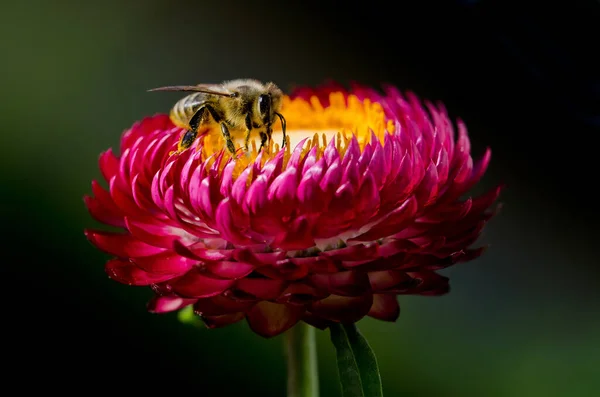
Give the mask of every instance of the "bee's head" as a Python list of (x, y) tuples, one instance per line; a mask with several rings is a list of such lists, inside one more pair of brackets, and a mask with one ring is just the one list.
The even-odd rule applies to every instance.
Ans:
[(270, 128), (275, 121), (276, 117), (280, 118), (282, 122), (282, 127), (285, 128), (285, 122), (279, 111), (281, 109), (283, 94), (281, 90), (273, 83), (268, 83), (264, 92), (259, 95), (256, 101), (255, 108), (256, 113), (263, 124)]

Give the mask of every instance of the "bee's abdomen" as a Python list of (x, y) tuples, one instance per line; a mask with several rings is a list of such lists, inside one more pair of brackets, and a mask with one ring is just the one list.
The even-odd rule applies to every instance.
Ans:
[(171, 110), (170, 115), (171, 121), (177, 126), (182, 128), (189, 129), (189, 122), (191, 118), (202, 105), (206, 103), (206, 97), (204, 93), (196, 93), (187, 96), (178, 101)]

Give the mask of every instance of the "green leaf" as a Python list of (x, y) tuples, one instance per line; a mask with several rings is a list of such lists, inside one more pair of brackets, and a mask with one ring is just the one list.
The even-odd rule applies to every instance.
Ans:
[(336, 324), (330, 326), (331, 338), (336, 350), (339, 376), (341, 384), (342, 392), (343, 397), (383, 397), (381, 379), (376, 358), (367, 341), (354, 324)]

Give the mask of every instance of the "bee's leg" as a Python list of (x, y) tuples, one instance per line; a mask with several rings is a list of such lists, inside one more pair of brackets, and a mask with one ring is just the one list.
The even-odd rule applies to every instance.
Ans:
[(181, 152), (188, 148), (192, 145), (196, 138), (197, 134), (197, 130), (188, 130), (182, 135), (178, 144), (178, 147), (177, 152)]
[(213, 118), (215, 122), (220, 124), (222, 134), (224, 139), (225, 139), (226, 145), (231, 154), (235, 154), (235, 147), (233, 142), (228, 128), (221, 114), (216, 111), (212, 106), (208, 105), (202, 106), (208, 111)]
[(263, 132), (260, 132), (261, 142), (260, 149), (259, 147), (259, 152), (261, 151), (267, 142), (268, 141), (268, 137), (267, 133)]
[(205, 105), (196, 111), (192, 117), (189, 122), (190, 130), (188, 130), (182, 135), (178, 144), (177, 150), (170, 153), (170, 155), (182, 152), (187, 149), (192, 145), (196, 138), (198, 133), (198, 128), (204, 115), (206, 109)]
[(276, 116), (280, 118), (281, 123), (283, 138), (282, 148), (284, 148), (285, 147), (287, 143), (286, 134), (286, 121), (284, 117), (279, 113), (275, 113)]
[(244, 147), (246, 152), (248, 151), (249, 147), (249, 142), (252, 129), (252, 122), (250, 113), (249, 112), (246, 116), (245, 121), (246, 131)]
[(223, 137), (224, 137), (226, 144), (227, 148), (233, 156), (235, 153), (235, 147), (233, 142), (228, 128), (225, 122), (221, 122), (220, 124)]

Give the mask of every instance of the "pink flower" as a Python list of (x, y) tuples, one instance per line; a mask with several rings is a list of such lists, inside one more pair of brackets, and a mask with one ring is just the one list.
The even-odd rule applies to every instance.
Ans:
[(459, 120), (456, 133), (443, 105), (422, 104), (412, 93), (405, 98), (394, 88), (387, 87), (384, 94), (356, 86), (351, 93), (335, 89), (300, 89), (293, 98), (285, 97), (282, 113), (287, 119), (289, 143), (282, 151), (276, 144), (257, 154), (256, 147), (231, 159), (217, 130), (208, 129), (187, 151), (169, 157), (183, 131), (173, 125), (166, 114), (143, 119), (123, 134), (119, 158), (110, 149), (100, 155), (100, 167), (109, 189), (93, 180), (92, 195), (84, 198), (91, 215), (100, 222), (123, 229), (120, 233), (87, 229), (86, 236), (96, 247), (114, 256), (105, 266), (109, 277), (127, 285), (150, 286), (155, 293), (148, 306), (150, 312), (164, 313), (191, 305), (209, 327), (220, 327), (246, 319), (254, 332), (266, 337), (277, 335), (301, 320), (322, 328), (333, 322), (355, 322), (366, 316), (393, 322), (399, 316), (398, 294), (441, 295), (449, 291), (448, 279), (435, 271), (480, 256), (483, 248), (470, 248), (493, 213), (488, 211), (501, 191), (499, 187), (479, 197), (460, 199), (483, 175), (491, 158), (489, 149), (474, 163), (466, 128)]

